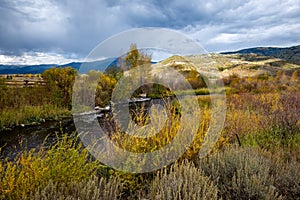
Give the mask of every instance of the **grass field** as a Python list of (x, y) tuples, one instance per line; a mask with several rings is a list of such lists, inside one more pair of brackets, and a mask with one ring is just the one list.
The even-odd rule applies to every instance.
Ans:
[[(192, 98), (196, 98), (200, 107), (200, 111), (195, 118), (181, 124), (182, 111), (195, 112), (192, 107), (184, 108), (176, 101), (168, 105), (167, 120), (158, 133), (156, 129), (151, 129), (148, 133), (151, 137), (142, 138), (127, 134), (117, 128), (107, 136), (120, 149), (142, 154), (148, 152), (154, 152), (168, 145), (176, 136), (179, 130), (183, 131), (181, 140), (174, 142), (173, 148), (169, 148), (169, 152), (177, 152), (179, 148), (192, 132), (196, 133), (190, 145), (184, 146), (185, 150), (181, 156), (175, 162), (155, 171), (144, 173), (131, 173), (114, 169), (94, 159), (86, 148), (82, 144), (76, 133), (63, 133), (57, 134), (57, 141), (51, 146), (46, 146), (38, 150), (24, 150), (12, 161), (6, 159), (0, 160), (0, 199), (185, 199), (300, 199), (300, 106), (299, 78), (298, 71), (294, 70), (292, 74), (287, 74), (280, 70), (274, 76), (269, 75), (240, 77), (234, 74), (219, 80), (224, 82), (226, 94), (226, 119), (222, 130), (216, 142), (205, 157), (200, 157), (198, 153), (202, 147), (210, 127), (210, 123), (216, 119), (212, 117), (212, 104), (208, 89), (200, 88), (193, 91), (179, 91), (176, 95), (188, 95), (195, 92), (200, 95)], [(72, 85), (75, 73), (70, 69), (48, 71), (49, 85), (42, 87), (9, 88), (4, 84), (0, 85), (1, 99), (0, 126), (13, 126), (22, 123), (29, 123), (47, 118), (52, 118), (56, 119), (60, 116), (69, 113), (72, 94)], [(107, 94), (112, 91), (117, 81), (111, 76), (94, 72), (89, 75), (101, 74), (104, 78), (98, 82), (99, 103), (104, 96), (107, 103)], [(123, 170), (146, 166), (148, 161), (146, 157), (138, 162), (134, 161), (129, 157), (122, 157)], [(149, 116), (137, 113), (135, 121), (139, 128), (137, 134), (143, 135), (143, 124), (149, 122)], [(157, 123), (161, 121), (161, 112), (152, 112), (150, 122)], [(169, 94), (161, 87), (158, 91), (162, 94)], [(89, 92), (88, 86), (81, 91), (85, 94)], [(195, 123), (199, 124), (198, 129), (190, 125)], [(151, 157), (153, 162), (160, 157)], [(194, 78), (199, 78), (197, 74)], [(163, 158), (168, 161), (168, 157)]]
[[(187, 199), (191, 198), (200, 199), (294, 199), (299, 196), (300, 174), (300, 134), (300, 109), (300, 93), (283, 91), (279, 93), (257, 94), (232, 94), (227, 97), (227, 115), (224, 129), (219, 140), (209, 156), (203, 159), (199, 158), (197, 153), (200, 148), (208, 127), (210, 104), (203, 104), (202, 122), (196, 138), (182, 158), (172, 165), (151, 173), (141, 174), (134, 174), (114, 170), (93, 160), (89, 160), (88, 151), (81, 146), (76, 145), (77, 135), (64, 134), (59, 142), (49, 149), (41, 149), (37, 154), (33, 151), (25, 151), (12, 162), (3, 160), (0, 164), (0, 198), (5, 199), (50, 199), (54, 197), (63, 199), (67, 198), (74, 199), (99, 199), (103, 198), (110, 199)], [(171, 139), (176, 132), (175, 123), (170, 130), (166, 130), (151, 140), (145, 141), (121, 137), (116, 133), (114, 141), (118, 141), (123, 148), (141, 152), (147, 151), (157, 145), (162, 145)], [(210, 98), (198, 97), (200, 102), (204, 101), (209, 102)], [(127, 164), (131, 164), (129, 159)]]

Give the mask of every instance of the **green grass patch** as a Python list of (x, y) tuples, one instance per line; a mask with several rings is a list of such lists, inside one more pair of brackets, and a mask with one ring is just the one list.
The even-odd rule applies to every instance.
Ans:
[(29, 124), (33, 122), (40, 122), (46, 119), (58, 119), (61, 117), (70, 115), (72, 113), (66, 108), (59, 107), (52, 105), (45, 105), (41, 106), (25, 106), (18, 109), (14, 108), (7, 108), (0, 111), (0, 129), (4, 127), (9, 127), (16, 126), (22, 124)]
[(263, 130), (256, 133), (248, 134), (244, 135), (242, 138), (242, 145), (245, 146), (251, 146), (258, 147), (266, 149), (273, 151), (275, 151), (281, 148), (285, 148), (287, 149), (299, 151), (300, 149), (300, 134), (290, 133), (278, 128), (272, 128), (268, 130)]
[(198, 88), (200, 89), (190, 90), (179, 90), (174, 92), (176, 96), (177, 95), (179, 96), (184, 95), (208, 95), (210, 94), (209, 89), (205, 88)]

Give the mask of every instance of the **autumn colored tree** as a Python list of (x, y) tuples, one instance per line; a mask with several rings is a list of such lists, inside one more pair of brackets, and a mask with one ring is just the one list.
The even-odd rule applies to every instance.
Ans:
[(50, 92), (51, 92), (54, 103), (71, 108), (71, 101), (73, 85), (77, 74), (77, 70), (72, 68), (73, 67), (67, 67), (63, 68), (52, 68), (45, 71), (42, 74), (43, 79), (47, 82), (47, 87), (49, 91)]
[(96, 96), (95, 103), (96, 105), (104, 107), (104, 106), (108, 105), (111, 99), (110, 99), (114, 88), (115, 88), (117, 82), (116, 79), (105, 74), (101, 74), (99, 79), (96, 91)]
[(140, 53), (139, 52), (137, 48), (136, 44), (132, 44), (130, 48), (130, 50), (127, 54), (125, 60), (126, 58), (126, 63), (129, 67), (130, 69), (132, 68), (136, 68), (138, 66), (139, 62)]
[(149, 89), (149, 85), (145, 84), (147, 80), (151, 79), (150, 71), (151, 67), (151, 55), (149, 55), (141, 50), (138, 50), (136, 44), (132, 44), (129, 51), (126, 56), (125, 58), (125, 62), (129, 69), (133, 69), (128, 73), (128, 75), (131, 79), (131, 87), (136, 88), (140, 88), (139, 90), (135, 92), (136, 94), (141, 93), (146, 93)]
[[(75, 105), (75, 109), (79, 108), (80, 110), (80, 106), (86, 106), (92, 109), (96, 106), (98, 106), (102, 107), (107, 106), (110, 102), (113, 90), (114, 89), (117, 82), (117, 81), (114, 77), (99, 71), (91, 70), (86, 74), (82, 74), (77, 77), (76, 86), (75, 85), (76, 90), (75, 94), (73, 96)], [(94, 99), (90, 98), (92, 97), (96, 98)]]

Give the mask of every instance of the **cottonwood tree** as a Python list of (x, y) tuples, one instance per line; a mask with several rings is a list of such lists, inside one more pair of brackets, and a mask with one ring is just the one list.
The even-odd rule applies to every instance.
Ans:
[(136, 93), (145, 93), (148, 91), (149, 85), (146, 84), (146, 82), (149, 82), (151, 78), (150, 69), (151, 71), (151, 55), (148, 54), (138, 49), (136, 44), (132, 44), (128, 53), (126, 54), (125, 61), (126, 67), (132, 70), (127, 74), (131, 79), (131, 83), (132, 88), (135, 88), (140, 87), (139, 91), (136, 91)]
[(65, 106), (69, 108), (71, 108), (71, 101), (73, 85), (77, 74), (77, 70), (72, 68), (73, 67), (67, 67), (63, 68), (52, 68), (45, 71), (42, 74), (43, 79), (47, 82), (47, 86), (48, 90), (52, 93), (52, 99), (56, 104), (60, 104), (61, 106)]

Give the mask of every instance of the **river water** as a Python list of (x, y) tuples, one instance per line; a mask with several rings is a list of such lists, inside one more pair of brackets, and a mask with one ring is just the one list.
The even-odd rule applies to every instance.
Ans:
[[(30, 125), (23, 127), (15, 127), (10, 130), (0, 132), (0, 146), (1, 150), (0, 157), (2, 159), (6, 158), (13, 159), (17, 154), (21, 152), (21, 150), (28, 149), (32, 149), (34, 148), (39, 149), (43, 143), (52, 143), (55, 141), (56, 135), (62, 132), (73, 132), (76, 130), (72, 116), (62, 119), (59, 121), (47, 121), (44, 123), (36, 125)], [(44, 140), (47, 138), (47, 141)]]

